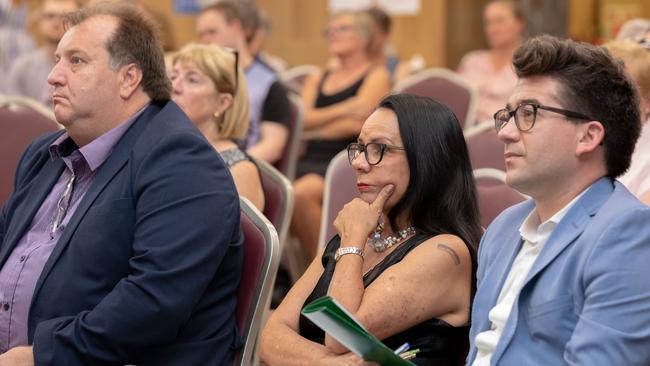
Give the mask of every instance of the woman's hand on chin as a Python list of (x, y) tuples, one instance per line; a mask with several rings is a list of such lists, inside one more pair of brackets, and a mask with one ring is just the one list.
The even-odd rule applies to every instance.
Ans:
[(394, 185), (389, 184), (383, 187), (373, 202), (369, 203), (357, 198), (346, 204), (338, 214), (334, 222), (334, 225), (341, 238), (341, 246), (353, 246), (363, 248), (369, 234), (377, 227), (379, 219), (384, 209), (385, 203), (394, 191)]

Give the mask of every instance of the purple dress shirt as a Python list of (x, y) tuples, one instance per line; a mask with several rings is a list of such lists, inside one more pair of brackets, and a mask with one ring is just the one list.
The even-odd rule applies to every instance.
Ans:
[[(79, 149), (72, 139), (65, 133), (50, 145), (50, 155), (52, 159), (62, 159), (66, 167), (35, 215), (29, 229), (18, 243), (0, 270), (0, 354), (14, 347), (28, 344), (28, 318), (31, 301), (37, 281), (49, 257), (67, 225), (93, 181), (99, 168), (110, 155), (114, 147), (139, 115), (145, 110), (146, 106), (121, 124)], [(57, 202), (62, 194), (73, 172), (76, 176), (74, 187), (67, 211), (58, 230), (51, 236), (52, 221), (57, 209)]]

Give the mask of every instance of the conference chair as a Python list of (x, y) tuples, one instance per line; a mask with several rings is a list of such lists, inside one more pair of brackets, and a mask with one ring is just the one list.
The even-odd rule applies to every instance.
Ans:
[(469, 155), (473, 169), (484, 168), (492, 168), (505, 171), (504, 148), (504, 144), (498, 139), (493, 121), (487, 121), (476, 125), (464, 131), (466, 141)]
[(0, 185), (0, 206), (7, 200), (13, 189), (13, 179), (18, 162), (23, 152), (32, 141), (43, 134), (49, 132), (57, 131), (61, 127), (55, 121), (53, 113), (43, 105), (36, 101), (25, 97), (9, 96), (1, 96), (0, 101), (0, 142)]
[(307, 65), (299, 65), (284, 71), (279, 74), (280, 79), (287, 88), (295, 93), (300, 94), (303, 86), (306, 79), (309, 75), (314, 73), (319, 70), (318, 66), (306, 64)]
[(263, 160), (253, 158), (254, 163), (256, 164), (260, 172), (265, 201), (263, 213), (276, 229), (278, 233), (281, 248), (283, 247), (290, 223), (293, 211), (293, 188), (291, 182), (280, 172), (275, 168)]
[(474, 178), (476, 183), (478, 198), (478, 203), (481, 220), (481, 225), (485, 228), (505, 209), (517, 203), (524, 201), (527, 197), (505, 184), (506, 172), (492, 168), (480, 168), (473, 171)]
[(318, 246), (318, 252), (322, 251), (330, 239), (337, 233), (333, 225), (333, 223), (343, 206), (359, 195), (356, 186), (356, 175), (348, 160), (347, 151), (343, 150), (336, 155), (331, 161), (326, 171), (324, 192)]
[(277, 232), (268, 219), (245, 198), (240, 197), (241, 214), (240, 218), (244, 239), (244, 260), (242, 274), (237, 296), (236, 321), (244, 344), (237, 354), (233, 364), (239, 366), (248, 366), (256, 364), (256, 346), (260, 330), (264, 319), (265, 313), (269, 307), (272, 289), (279, 263), (280, 253), (280, 245)]
[(475, 87), (470, 84), (456, 73), (450, 70), (442, 68), (430, 68), (417, 73), (401, 81), (394, 86), (393, 91), (399, 93), (407, 93), (429, 97), (450, 107), (455, 114), (462, 128), (468, 128), (475, 124), (476, 112), (478, 100), (478, 92)]
[(297, 162), (300, 150), (303, 128), (303, 109), (302, 104), (298, 96), (289, 92), (290, 112), (289, 134), (281, 158), (274, 164), (275, 168), (279, 171), (292, 182), (294, 181)]

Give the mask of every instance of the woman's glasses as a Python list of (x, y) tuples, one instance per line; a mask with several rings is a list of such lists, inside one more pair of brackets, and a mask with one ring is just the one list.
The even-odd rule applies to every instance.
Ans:
[(392, 149), (401, 150), (405, 150), (405, 148), (399, 146), (381, 143), (372, 143), (367, 143), (369, 144), (352, 143), (347, 146), (348, 158), (350, 164), (363, 152), (366, 160), (369, 165), (376, 165), (380, 163), (383, 157), (385, 152)]

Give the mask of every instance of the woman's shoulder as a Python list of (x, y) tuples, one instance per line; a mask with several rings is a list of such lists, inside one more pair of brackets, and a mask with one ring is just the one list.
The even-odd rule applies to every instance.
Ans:
[(463, 263), (470, 263), (472, 262), (470, 251), (468, 246), (459, 236), (451, 234), (436, 234), (424, 240), (411, 251), (410, 256), (411, 257), (418, 260), (428, 261), (434, 258), (443, 259), (449, 259), (444, 261), (451, 265), (459, 265)]
[(490, 58), (490, 51), (485, 49), (480, 49), (482, 50), (477, 50), (471, 51), (465, 54), (462, 59), (465, 60), (480, 61), (484, 61)]
[(489, 50), (474, 50), (476, 51), (471, 51), (465, 54), (462, 58), (459, 64), (459, 71), (461, 71), (465, 68), (470, 67), (474, 68), (478, 66), (489, 64), (490, 60), (490, 55)]
[(390, 80), (390, 73), (387, 68), (383, 65), (372, 65), (370, 67), (365, 75), (365, 79), (369, 79), (389, 82)]

